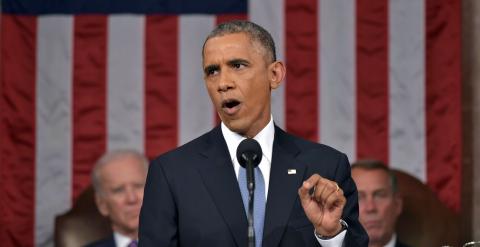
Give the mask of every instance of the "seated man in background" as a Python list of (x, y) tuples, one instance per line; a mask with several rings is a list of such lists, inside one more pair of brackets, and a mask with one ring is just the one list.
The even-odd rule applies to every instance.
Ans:
[(92, 181), (95, 192), (95, 199), (99, 212), (110, 219), (113, 232), (113, 236), (93, 243), (87, 246), (94, 247), (137, 247), (138, 237), (139, 215), (143, 199), (144, 189), (148, 167), (148, 162), (145, 156), (133, 150), (119, 150), (104, 154), (97, 162), (92, 171)]
[(394, 174), (383, 162), (374, 160), (360, 160), (351, 165), (352, 177), (356, 184), (359, 196), (359, 216), (360, 222), (366, 230), (370, 240), (369, 247), (408, 247), (399, 241), (395, 233), (395, 227), (398, 217), (402, 211), (402, 199), (398, 192), (397, 182)]

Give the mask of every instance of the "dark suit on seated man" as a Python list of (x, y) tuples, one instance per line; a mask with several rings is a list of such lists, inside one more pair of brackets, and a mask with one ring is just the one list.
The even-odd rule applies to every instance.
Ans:
[(139, 217), (143, 196), (144, 188), (148, 167), (148, 162), (144, 155), (132, 150), (118, 150), (107, 153), (100, 158), (95, 165), (92, 172), (92, 181), (95, 192), (95, 200), (100, 213), (110, 219), (113, 232), (113, 235), (108, 238), (90, 244), (89, 247), (136, 247), (138, 240), (138, 233)]
[(140, 220), (140, 246), (175, 246), (242, 247), (247, 246), (247, 205), (242, 184), (245, 168), (241, 167), (235, 155), (239, 144), (244, 138), (254, 138), (260, 145), (263, 152), (259, 167), (255, 169), (255, 198), (262, 197), (258, 201), (254, 200), (254, 215), (256, 246), (367, 246), (368, 238), (358, 220), (357, 188), (350, 176), (350, 167), (346, 156), (330, 147), (304, 140), (286, 133), (274, 125), (270, 107), (271, 91), (279, 86), (285, 75), (285, 65), (276, 59), (273, 39), (268, 32), (256, 24), (245, 21), (234, 21), (222, 24), (212, 31), (205, 41), (203, 51), (203, 68), (206, 87), (214, 105), (222, 121), (221, 125), (198, 138), (172, 151), (161, 156), (151, 163), (146, 185)]
[(352, 165), (352, 176), (357, 186), (359, 194), (360, 221), (368, 233), (370, 240), (369, 247), (409, 247), (398, 240), (395, 231), (396, 222), (402, 211), (403, 201), (398, 192), (398, 187), (395, 175), (383, 162), (375, 160), (359, 160)]

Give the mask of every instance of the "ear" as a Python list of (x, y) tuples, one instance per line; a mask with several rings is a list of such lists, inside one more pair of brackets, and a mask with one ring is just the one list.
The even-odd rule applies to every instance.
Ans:
[(269, 74), (270, 88), (274, 89), (278, 88), (285, 77), (286, 73), (286, 69), (284, 64), (280, 61), (276, 61), (269, 65)]
[(98, 209), (102, 216), (103, 216), (107, 217), (109, 214), (109, 209), (105, 198), (101, 195), (97, 193), (95, 193), (95, 201)]

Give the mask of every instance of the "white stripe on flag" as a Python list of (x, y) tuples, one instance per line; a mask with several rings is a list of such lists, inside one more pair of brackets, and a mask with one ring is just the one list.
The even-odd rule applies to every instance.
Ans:
[(390, 75), (389, 79), (390, 97), (390, 110), (389, 128), (390, 166), (406, 171), (425, 182), (426, 178), (426, 146), (425, 113), (425, 1), (389, 0), (389, 28), (390, 52), (389, 59)]
[(35, 199), (35, 246), (53, 246), (53, 225), (55, 216), (70, 208), (71, 203), (72, 169), (71, 165), (72, 157), (72, 54), (72, 46), (73, 22), (71, 17), (65, 16), (38, 17), (37, 64), (36, 127), (36, 162)]
[(203, 42), (210, 31), (214, 28), (215, 20), (214, 16), (197, 15), (179, 16), (179, 66), (178, 64), (179, 75), (179, 145), (183, 144), (199, 136), (213, 127), (215, 122), (214, 108), (209, 97), (203, 80), (202, 59), (202, 53)]
[[(275, 42), (276, 46), (277, 60), (284, 61), (285, 63), (285, 41), (284, 37), (285, 27), (285, 21), (284, 0), (251, 0), (249, 3), (249, 19), (258, 24), (270, 32)], [(285, 121), (285, 85), (283, 85), (272, 92), (272, 98), (271, 102), (272, 108), (272, 114), (276, 125), (284, 129), (286, 125)], [(283, 83), (287, 83), (285, 80)]]
[(318, 0), (319, 7), (320, 11), (319, 18), (319, 65), (320, 80), (319, 85), (320, 94), (319, 105), (319, 118), (320, 141), (340, 150), (347, 154), (348, 158), (353, 162), (356, 158), (356, 78), (355, 73), (356, 69), (355, 54), (355, 0), (344, 0), (328, 1)]
[(122, 148), (128, 148), (135, 149), (140, 151), (144, 151), (144, 44), (145, 46), (144, 37), (145, 23), (143, 16), (134, 15), (114, 15), (109, 17), (108, 22), (108, 33), (107, 46), (108, 50), (107, 67), (107, 126), (108, 136), (107, 149), (110, 150)]

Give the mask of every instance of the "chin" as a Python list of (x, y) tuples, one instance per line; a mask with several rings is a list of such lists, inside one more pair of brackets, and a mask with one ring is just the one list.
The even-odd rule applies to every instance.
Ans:
[(139, 225), (137, 222), (129, 222), (128, 226), (127, 224), (126, 227), (129, 231), (136, 231), (138, 229)]
[(230, 120), (227, 122), (228, 121), (224, 121), (224, 124), (232, 131), (243, 135), (245, 131), (245, 128), (241, 128), (244, 127), (240, 125), (243, 125), (237, 121), (239, 120)]
[(375, 232), (377, 233), (368, 234), (371, 242), (382, 242), (384, 239), (385, 238), (383, 234), (381, 233)]

